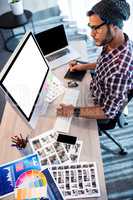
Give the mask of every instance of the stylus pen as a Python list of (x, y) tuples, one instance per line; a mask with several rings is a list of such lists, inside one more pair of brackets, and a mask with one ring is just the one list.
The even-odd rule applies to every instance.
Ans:
[(80, 64), (87, 64), (89, 62), (85, 61), (84, 61), (76, 59), (75, 61)]

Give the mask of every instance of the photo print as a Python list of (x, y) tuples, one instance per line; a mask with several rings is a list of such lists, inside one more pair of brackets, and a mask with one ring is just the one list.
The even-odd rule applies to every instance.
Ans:
[(83, 142), (79, 140), (77, 140), (75, 145), (67, 144), (64, 143), (65, 148), (69, 155), (71, 160), (71, 162), (79, 162), (80, 155), (82, 147)]

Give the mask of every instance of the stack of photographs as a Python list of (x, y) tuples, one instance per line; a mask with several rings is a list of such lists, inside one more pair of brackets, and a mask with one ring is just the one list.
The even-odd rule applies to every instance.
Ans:
[(85, 162), (80, 162), (82, 163), (74, 164), (67, 164), (52, 166), (51, 165), (50, 170), (55, 179), (55, 180), (62, 192), (65, 198), (65, 199), (78, 198), (97, 197), (101, 196), (100, 195), (100, 192), (98, 180), (96, 164), (95, 162), (89, 162), (91, 163)]
[(70, 162), (70, 158), (63, 143), (56, 142), (58, 134), (55, 130), (52, 129), (32, 139), (30, 139), (30, 143), (32, 150), (38, 153), (40, 160), (42, 168), (46, 167), (47, 165), (62, 164), (68, 162)]

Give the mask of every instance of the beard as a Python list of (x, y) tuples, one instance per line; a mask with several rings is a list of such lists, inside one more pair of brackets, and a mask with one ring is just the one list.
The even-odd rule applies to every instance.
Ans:
[(107, 32), (105, 38), (105, 40), (104, 38), (101, 42), (97, 43), (96, 41), (96, 46), (104, 46), (110, 43), (113, 39), (113, 35), (109, 26), (108, 27)]

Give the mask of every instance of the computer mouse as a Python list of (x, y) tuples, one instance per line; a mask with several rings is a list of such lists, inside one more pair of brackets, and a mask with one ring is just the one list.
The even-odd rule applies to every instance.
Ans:
[(69, 89), (70, 88), (77, 87), (78, 85), (78, 83), (74, 81), (69, 81), (68, 84)]

